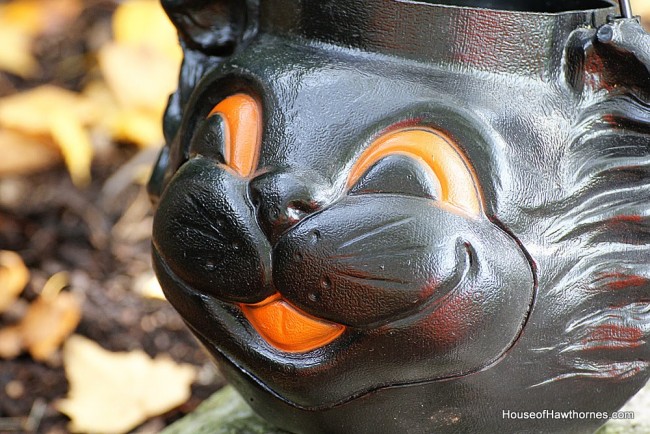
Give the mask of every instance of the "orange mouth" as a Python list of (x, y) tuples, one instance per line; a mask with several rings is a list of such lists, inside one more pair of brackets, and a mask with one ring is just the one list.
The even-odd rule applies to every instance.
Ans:
[(284, 300), (280, 294), (276, 294), (257, 304), (239, 304), (242, 311), (247, 319), (261, 336), (272, 346), (282, 351), (296, 353), (307, 352), (323, 346), (331, 342), (344, 332), (344, 326), (313, 317), (297, 309)]

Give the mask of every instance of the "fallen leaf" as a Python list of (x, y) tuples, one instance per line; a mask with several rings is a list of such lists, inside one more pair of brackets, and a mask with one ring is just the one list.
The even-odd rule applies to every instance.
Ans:
[(66, 286), (68, 286), (70, 280), (68, 272), (63, 271), (54, 274), (48, 279), (41, 290), (39, 297), (44, 300), (50, 302), (56, 298)]
[(32, 134), (51, 134), (53, 119), (57, 119), (56, 112), (63, 109), (68, 111), (83, 125), (87, 125), (97, 120), (101, 115), (101, 109), (82, 95), (51, 85), (44, 85), (33, 89), (0, 99), (0, 126)]
[(0, 160), (0, 176), (12, 175), (31, 174), (46, 169), (55, 165), (61, 161), (61, 155), (54, 142), (50, 137), (41, 135), (32, 135), (16, 131), (4, 129), (0, 129), (0, 154), (2, 157)]
[(35, 36), (42, 32), (45, 25), (45, 18), (39, 6), (40, 2), (27, 0), (14, 0), (6, 3), (0, 6), (0, 21), (10, 23), (15, 27), (19, 29), (26, 34), (30, 36)]
[(51, 115), (51, 133), (54, 140), (59, 146), (63, 155), (67, 167), (74, 184), (78, 186), (87, 186), (91, 177), (90, 171), (93, 155), (93, 149), (91, 140), (88, 132), (78, 118), (70, 111), (62, 108)]
[(66, 273), (57, 273), (48, 280), (41, 294), (35, 301), (31, 303), (24, 317), (19, 325), (22, 337), (23, 345), (35, 360), (42, 361), (48, 360), (64, 341), (76, 328), (81, 318), (81, 303), (75, 295), (69, 292), (61, 292), (62, 288), (67, 285), (68, 278)]
[(19, 28), (30, 36), (37, 36), (44, 33), (50, 33), (60, 31), (80, 14), (82, 7), (80, 0), (14, 0), (0, 5), (0, 21), (10, 23)]
[(30, 1), (14, 1), (0, 5), (0, 69), (17, 75), (27, 79), (34, 76), (38, 68), (38, 64), (32, 54), (32, 46), (34, 38), (42, 28), (42, 21), (41, 16), (35, 3)]
[(133, 0), (122, 3), (113, 14), (113, 28), (114, 40), (119, 44), (140, 47), (147, 46), (178, 62), (182, 61), (182, 51), (179, 44), (176, 30), (167, 16), (158, 0)]
[(114, 42), (103, 46), (98, 53), (99, 66), (103, 76), (117, 104), (118, 110), (110, 114), (110, 128), (114, 138), (131, 142), (143, 147), (160, 145), (163, 141), (162, 130), (162, 118), (169, 94), (174, 91), (177, 85), (182, 55), (176, 31), (157, 0), (132, 0), (120, 4), (113, 17)]
[(119, 102), (124, 108), (137, 108), (151, 111), (161, 115), (164, 110), (169, 95), (177, 87), (179, 63), (161, 52), (146, 46), (136, 46), (111, 43), (103, 46), (99, 53), (99, 63), (103, 76)]
[(29, 281), (30, 274), (21, 257), (17, 253), (10, 251), (0, 251), (0, 313), (6, 311), (14, 302), (23, 290)]
[(154, 110), (145, 108), (127, 107), (117, 101), (115, 94), (103, 81), (97, 81), (89, 84), (83, 91), (83, 95), (95, 104), (101, 112), (101, 116), (90, 126), (95, 131), (100, 131), (115, 139), (133, 143), (141, 147), (148, 147), (162, 142), (162, 115), (160, 111), (165, 109), (158, 100), (159, 107)]
[(115, 122), (112, 126), (113, 137), (117, 139), (127, 141), (135, 144), (141, 147), (146, 147), (159, 145), (163, 142), (162, 129), (162, 113), (153, 114), (144, 110), (132, 109), (124, 109), (114, 118)]
[(102, 108), (82, 95), (64, 89), (49, 85), (44, 85), (29, 91), (23, 92), (0, 100), (0, 126), (31, 135), (44, 135), (53, 139), (60, 149), (72, 178), (76, 185), (85, 185), (90, 177), (90, 165), (92, 160), (93, 150), (87, 127), (90, 123), (95, 123), (102, 117)]
[(0, 329), (0, 358), (14, 358), (26, 349), (35, 360), (46, 361), (53, 355), (64, 341), (76, 328), (81, 318), (81, 303), (75, 294), (61, 291), (69, 282), (67, 273), (61, 272), (53, 275), (45, 284), (38, 298), (29, 305), (25, 314), (18, 324)]
[(134, 291), (144, 297), (154, 299), (167, 300), (158, 281), (154, 275), (148, 273), (140, 276), (135, 280), (134, 285)]
[(70, 384), (68, 397), (56, 403), (56, 408), (71, 418), (70, 430), (74, 432), (100, 432), (121, 433), (126, 432), (141, 424), (149, 417), (164, 413), (185, 402), (190, 396), (190, 386), (196, 376), (196, 368), (188, 365), (179, 365), (164, 355), (153, 360), (142, 351), (138, 350), (127, 353), (113, 353), (105, 350), (92, 341), (80, 336), (73, 336), (65, 343), (63, 356), (66, 373)]
[(32, 45), (34, 38), (40, 34), (54, 32), (60, 30), (79, 15), (81, 11), (81, 2), (77, 0), (18, 0), (0, 4), (0, 69), (26, 78), (34, 77), (38, 70), (38, 65), (32, 54)]
[(38, 65), (35, 59), (31, 53), (33, 38), (21, 28), (6, 22), (0, 18), (0, 70), (6, 71), (24, 78), (29, 78), (34, 76), (38, 70)]
[(0, 358), (11, 360), (20, 355), (23, 349), (23, 345), (22, 334), (19, 326), (8, 326), (0, 329)]

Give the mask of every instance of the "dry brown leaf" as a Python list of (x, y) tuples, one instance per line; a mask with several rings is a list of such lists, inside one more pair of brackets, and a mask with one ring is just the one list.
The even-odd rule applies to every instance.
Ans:
[(81, 304), (74, 294), (60, 291), (68, 284), (68, 275), (64, 271), (54, 275), (47, 281), (39, 297), (29, 305), (25, 314), (17, 325), (6, 327), (0, 331), (0, 358), (14, 358), (26, 348), (35, 360), (42, 361), (48, 360), (77, 326), (81, 318)]
[(10, 251), (0, 251), (0, 313), (5, 312), (14, 302), (23, 290), (29, 281), (30, 274), (21, 257), (17, 253)]
[(68, 415), (72, 421), (69, 429), (74, 432), (100, 432), (121, 433), (129, 431), (143, 422), (148, 418), (165, 412), (185, 402), (190, 396), (190, 386), (196, 375), (196, 369), (188, 365), (179, 365), (167, 357), (159, 357), (153, 360), (140, 350), (127, 353), (113, 353), (105, 350), (94, 342), (80, 336), (73, 336), (65, 343), (63, 356), (66, 373), (70, 384), (68, 397), (56, 403), (58, 410)]
[(64, 341), (76, 328), (81, 318), (81, 304), (74, 294), (60, 291), (67, 283), (67, 273), (58, 273), (50, 278), (39, 298), (30, 305), (25, 316), (19, 324), (24, 346), (35, 360), (43, 361), (48, 360)]
[(12, 130), (0, 129), (0, 154), (2, 157), (0, 160), (0, 177), (7, 175), (15, 175), (28, 174), (49, 168), (59, 163), (61, 159), (61, 155), (51, 138), (44, 136), (38, 136), (26, 134)]

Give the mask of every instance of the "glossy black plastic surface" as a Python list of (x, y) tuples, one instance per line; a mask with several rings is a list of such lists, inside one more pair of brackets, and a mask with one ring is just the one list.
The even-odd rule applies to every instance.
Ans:
[[(309, 0), (214, 1), (162, 1), (179, 30), (186, 55), (178, 91), (171, 98), (165, 121), (166, 144), (149, 186), (157, 207), (153, 236), (155, 268), (167, 296), (234, 385), (259, 413), (286, 430), (299, 433), (338, 433), (593, 432), (605, 419), (552, 416), (552, 411), (613, 412), (644, 385), (650, 374), (650, 181), (650, 38), (635, 20), (608, 19), (617, 10), (601, 0), (549, 1), (491, 1)], [(258, 304), (275, 293), (309, 316), (344, 326), (346, 331), (326, 345), (304, 352), (283, 351), (266, 341), (250, 323), (240, 306)], [(240, 176), (227, 163), (223, 121), (207, 114), (226, 97), (243, 93), (258, 100), (263, 114), (259, 159), (251, 176)], [(351, 176), (363, 154), (383, 137), (399, 131), (436, 131), (461, 158), (465, 179), (449, 173), (438, 179), (410, 153), (396, 152), (379, 159), (358, 177)], [(479, 205), (462, 208), (445, 199), (445, 178), (474, 182)], [(503, 416), (530, 411), (551, 413), (536, 419)]]

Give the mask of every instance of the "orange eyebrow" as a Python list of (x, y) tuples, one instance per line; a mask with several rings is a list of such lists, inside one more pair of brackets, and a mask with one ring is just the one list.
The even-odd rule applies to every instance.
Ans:
[(244, 177), (250, 176), (257, 166), (259, 158), (262, 132), (262, 121), (260, 104), (253, 98), (246, 94), (241, 93), (229, 96), (215, 106), (209, 114), (209, 116), (216, 114), (220, 115), (225, 119), (226, 131), (225, 162), (240, 175)]
[(414, 158), (429, 168), (439, 181), (441, 190), (440, 195), (441, 200), (476, 216), (482, 212), (482, 200), (476, 176), (473, 169), (454, 143), (450, 138), (438, 131), (426, 128), (418, 128), (397, 131), (386, 134), (377, 139), (361, 155), (352, 168), (348, 177), (347, 187), (351, 188), (373, 165), (383, 158), (392, 154), (401, 154)]

